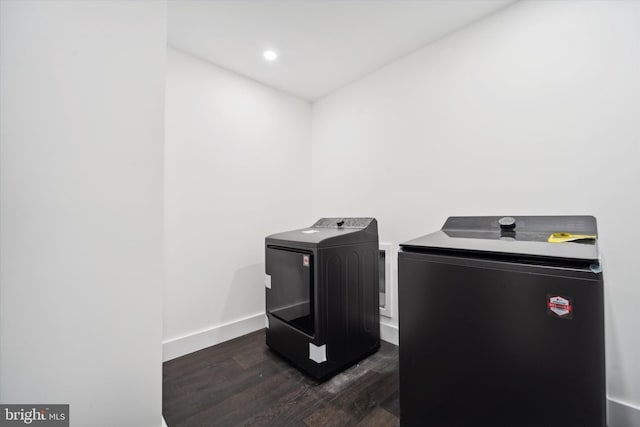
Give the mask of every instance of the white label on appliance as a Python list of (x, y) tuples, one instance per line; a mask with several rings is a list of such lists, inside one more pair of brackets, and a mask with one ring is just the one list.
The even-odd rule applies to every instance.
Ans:
[(549, 299), (548, 306), (550, 310), (559, 316), (565, 316), (571, 312), (571, 307), (570, 302), (566, 299), (559, 296), (554, 296)]
[(271, 289), (271, 276), (267, 274), (265, 274), (265, 287)]
[(326, 361), (326, 345), (318, 346), (314, 345), (313, 343), (309, 343), (309, 358), (317, 363), (321, 363)]
[(320, 232), (317, 230), (310, 229), (308, 230), (303, 230), (302, 233), (307, 234), (311, 234)]

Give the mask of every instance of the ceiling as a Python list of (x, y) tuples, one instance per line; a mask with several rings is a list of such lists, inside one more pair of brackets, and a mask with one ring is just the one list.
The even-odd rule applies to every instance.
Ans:
[[(168, 12), (168, 42), (171, 46), (211, 62), (217, 65), (307, 100), (315, 100), (439, 38), (486, 16), (510, 4), (513, 0), (241, 0), (226, 1), (211, 0), (170, 0)], [(266, 62), (261, 54), (268, 49), (276, 51), (279, 56), (275, 62)]]

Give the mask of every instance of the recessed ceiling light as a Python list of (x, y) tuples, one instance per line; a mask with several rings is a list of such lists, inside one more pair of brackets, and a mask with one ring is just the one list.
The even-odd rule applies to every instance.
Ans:
[(263, 57), (268, 61), (274, 61), (276, 60), (278, 56), (276, 52), (272, 50), (267, 50), (263, 52)]

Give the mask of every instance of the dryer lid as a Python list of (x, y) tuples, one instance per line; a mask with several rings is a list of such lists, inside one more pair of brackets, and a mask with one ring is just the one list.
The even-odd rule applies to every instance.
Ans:
[(294, 245), (308, 247), (318, 247), (328, 245), (343, 245), (377, 241), (378, 237), (377, 222), (375, 218), (367, 217), (361, 217), (355, 218), (351, 217), (322, 218), (317, 221), (311, 227), (279, 233), (271, 235), (266, 238), (267, 244), (272, 245)]

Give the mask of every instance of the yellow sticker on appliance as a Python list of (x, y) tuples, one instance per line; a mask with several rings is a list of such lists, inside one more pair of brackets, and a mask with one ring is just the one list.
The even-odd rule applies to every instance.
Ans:
[(598, 237), (595, 235), (577, 234), (573, 234), (566, 232), (558, 232), (550, 235), (547, 242), (553, 243), (557, 243), (570, 242), (580, 240), (594, 240)]

